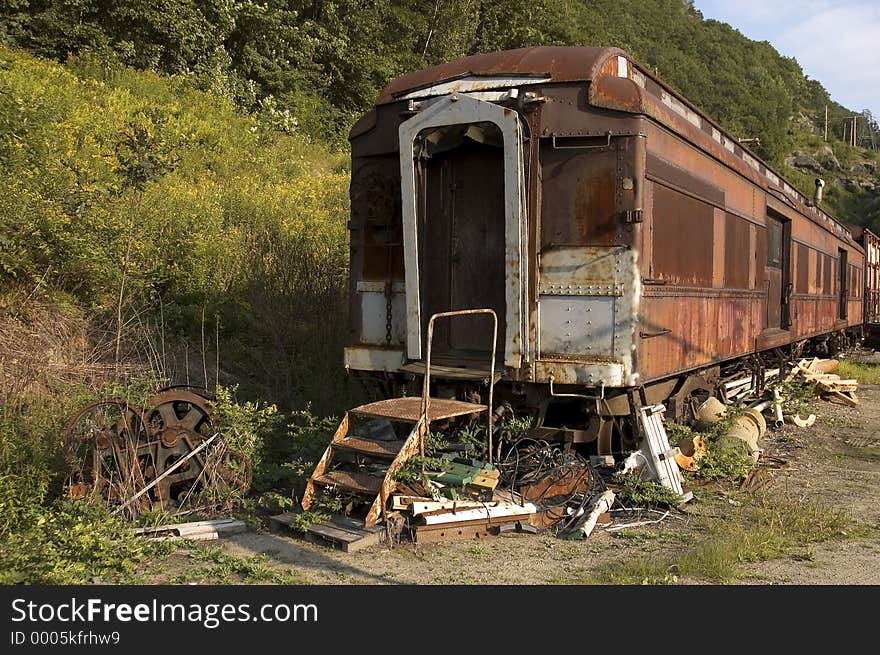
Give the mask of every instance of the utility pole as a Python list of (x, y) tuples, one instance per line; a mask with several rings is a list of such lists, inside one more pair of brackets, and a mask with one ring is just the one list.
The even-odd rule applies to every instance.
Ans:
[(851, 134), (852, 138), (852, 144), (854, 148), (857, 144), (857, 116), (853, 116), (853, 126)]
[(848, 128), (849, 121), (844, 121), (843, 130), (843, 141), (846, 143), (850, 143), (847, 139), (847, 126)]
[(824, 135), (824, 141), (827, 142), (828, 140), (828, 106), (826, 102), (825, 107), (825, 112)]

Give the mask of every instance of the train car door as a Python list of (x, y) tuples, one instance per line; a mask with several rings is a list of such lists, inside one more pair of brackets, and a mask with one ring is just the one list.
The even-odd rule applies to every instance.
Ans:
[(844, 249), (839, 249), (839, 255), (838, 262), (839, 266), (838, 271), (838, 318), (844, 321), (847, 317), (848, 286), (848, 268), (847, 251)]
[[(499, 335), (505, 335), (505, 235), (504, 154), (500, 131), (492, 124), (480, 131), (461, 128), (462, 135), (451, 149), (435, 153), (425, 163), (423, 212), (419, 232), (423, 333), (430, 315), (445, 311), (478, 308), (494, 308), (499, 320)], [(485, 353), (492, 342), (492, 326), (482, 315), (438, 322), (435, 329), (434, 350), (439, 361), (447, 360), (485, 359)]]
[(788, 329), (791, 324), (791, 298), (793, 287), (791, 280), (791, 222), (775, 215), (767, 213), (767, 253), (765, 273), (765, 279), (767, 287), (767, 306), (765, 327), (769, 329)]

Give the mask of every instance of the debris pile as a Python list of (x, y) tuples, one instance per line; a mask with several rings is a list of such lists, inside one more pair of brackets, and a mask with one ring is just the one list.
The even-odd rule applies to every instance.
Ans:
[[(311, 538), (330, 540), (350, 550), (381, 541), (391, 544), (406, 539), (416, 543), (485, 538), (509, 532), (550, 532), (562, 538), (586, 538), (601, 524), (608, 532), (666, 521), (694, 496), (684, 488), (683, 470), (708, 481), (732, 478), (749, 490), (764, 482), (755, 469), (779, 469), (788, 463), (763, 453), (762, 440), (769, 430), (782, 428), (787, 422), (807, 428), (817, 420), (814, 414), (803, 415), (807, 399), (814, 395), (856, 403), (857, 382), (833, 374), (837, 360), (802, 360), (793, 365), (780, 359), (780, 368), (766, 370), (758, 365), (747, 378), (735, 370), (714, 385), (715, 393), (689, 398), (693, 427), (664, 423), (665, 405), (637, 404), (630, 423), (638, 433), (638, 449), (627, 455), (583, 457), (573, 444), (540, 440), (543, 434), (531, 429), (495, 443), (484, 434), (488, 446), (479, 447), (479, 416), (490, 406), (448, 399), (430, 398), (430, 413), (424, 398), (398, 398), (371, 403), (348, 411), (310, 479), (302, 502), (304, 512), (272, 517), (278, 525), (295, 525)], [(344, 506), (346, 516), (314, 510)], [(337, 502), (322, 503), (322, 498), (336, 494)], [(365, 518), (359, 522), (354, 516), (368, 507)]]

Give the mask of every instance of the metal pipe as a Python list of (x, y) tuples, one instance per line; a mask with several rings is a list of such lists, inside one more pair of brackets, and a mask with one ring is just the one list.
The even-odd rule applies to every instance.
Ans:
[(114, 515), (120, 512), (156, 485), (162, 480), (179, 468), (190, 459), (203, 450), (221, 434), (217, 432), (185, 456), (173, 464), (158, 477), (135, 494), (113, 511)]
[(779, 387), (775, 387), (773, 390), (774, 400), (773, 402), (774, 406), (774, 416), (775, 414), (774, 428), (778, 429), (783, 427), (784, 423), (782, 408), (782, 399)]

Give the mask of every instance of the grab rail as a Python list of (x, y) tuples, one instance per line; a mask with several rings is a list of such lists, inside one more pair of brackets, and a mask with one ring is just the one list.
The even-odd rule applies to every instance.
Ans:
[[(488, 420), (488, 455), (489, 463), (492, 464), (492, 448), (493, 414), (492, 408), (495, 377), (495, 370), (498, 324), (497, 313), (491, 309), (472, 309), (443, 312), (432, 315), (429, 321), (427, 335), (427, 351), (422, 398), (422, 417), (425, 421), (426, 429), (430, 422), (428, 418), (428, 412), (430, 405), (430, 378), (432, 346), (435, 320), (439, 318), (454, 317), (482, 314), (492, 315), (493, 323), (493, 334), (489, 381)], [(424, 430), (420, 438), (420, 455), (424, 458)]]

